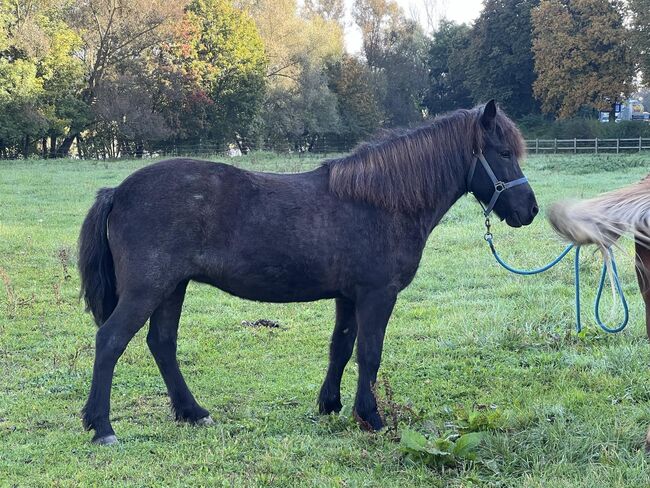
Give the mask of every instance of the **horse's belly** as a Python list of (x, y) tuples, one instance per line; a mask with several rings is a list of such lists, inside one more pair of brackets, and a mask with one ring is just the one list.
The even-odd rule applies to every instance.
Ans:
[(198, 281), (206, 282), (226, 292), (239, 297), (250, 300), (281, 303), (313, 301), (328, 298), (334, 298), (341, 295), (326, 271), (319, 267), (291, 262), (272, 264), (248, 262), (233, 259), (215, 266), (213, 262), (204, 268), (205, 272), (194, 278)]

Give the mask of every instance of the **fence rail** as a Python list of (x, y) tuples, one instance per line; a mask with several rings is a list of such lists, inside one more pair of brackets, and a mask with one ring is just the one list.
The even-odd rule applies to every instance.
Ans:
[(527, 147), (529, 154), (577, 154), (622, 153), (640, 152), (650, 150), (650, 138), (592, 139), (532, 139), (526, 140)]

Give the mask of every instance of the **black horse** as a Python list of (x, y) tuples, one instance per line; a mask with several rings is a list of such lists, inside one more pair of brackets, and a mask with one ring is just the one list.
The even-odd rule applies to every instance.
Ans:
[[(372, 390), (380, 363), (385, 330), (398, 294), (414, 279), (428, 235), (454, 203), (470, 190), (483, 202), (490, 201), (496, 189), (485, 166), (478, 165), (467, 182), (470, 171), (479, 155), (503, 183), (523, 178), (518, 162), (526, 148), (517, 127), (491, 101), (484, 106), (453, 112), (419, 128), (395, 134), (359, 147), (350, 156), (328, 161), (313, 171), (296, 174), (271, 174), (246, 171), (224, 164), (185, 159), (167, 160), (136, 171), (115, 189), (101, 189), (81, 228), (79, 262), (84, 300), (99, 325), (91, 390), (83, 412), (84, 426), (95, 431), (93, 442), (108, 444), (117, 442), (109, 418), (110, 393), (115, 364), (134, 335), (150, 319), (147, 343), (165, 381), (176, 419), (199, 424), (211, 423), (209, 412), (198, 404), (185, 382), (176, 359), (178, 324), (188, 281), (206, 282), (234, 295), (251, 300), (274, 302), (302, 302), (335, 298), (336, 322), (331, 341), (328, 371), (318, 399), (320, 413), (340, 411), (340, 381), (356, 340), (359, 375), (354, 411), (362, 426), (373, 430), (383, 427)], [(494, 211), (512, 227), (530, 224), (538, 210), (532, 188), (526, 183), (506, 190), (497, 201)]]

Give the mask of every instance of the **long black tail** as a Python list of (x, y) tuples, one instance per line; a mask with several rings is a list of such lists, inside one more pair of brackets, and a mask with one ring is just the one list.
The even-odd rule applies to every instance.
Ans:
[(81, 278), (81, 286), (80, 297), (83, 297), (86, 305), (86, 310), (91, 312), (97, 325), (101, 326), (108, 318), (115, 308), (117, 303), (116, 284), (113, 260), (108, 242), (107, 218), (113, 206), (114, 188), (103, 188), (98, 191), (96, 200), (87, 215), (82, 226), (79, 238), (79, 251), (78, 266)]

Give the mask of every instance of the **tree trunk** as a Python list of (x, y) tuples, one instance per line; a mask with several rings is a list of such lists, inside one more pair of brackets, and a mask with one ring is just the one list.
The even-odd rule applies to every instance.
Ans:
[(610, 123), (614, 123), (616, 120), (616, 103), (612, 104), (609, 115), (609, 121)]
[(42, 157), (43, 159), (47, 159), (48, 155), (47, 142), (47, 137), (43, 137), (41, 141), (41, 147)]
[(78, 134), (78, 132), (73, 132), (71, 131), (63, 140), (56, 150), (56, 157), (62, 158), (68, 156), (71, 147), (73, 143), (75, 138)]
[(28, 158), (29, 154), (29, 145), (30, 147), (29, 140), (29, 136), (27, 135), (24, 136), (23, 150), (22, 152), (24, 157), (27, 158)]
[(56, 142), (57, 142), (57, 138), (55, 135), (51, 135), (50, 138), (50, 158), (55, 158), (56, 156), (56, 151), (57, 147)]
[(79, 159), (84, 159), (82, 149), (82, 139), (80, 134), (79, 133), (76, 137), (77, 151)]
[(135, 157), (139, 159), (143, 158), (144, 149), (143, 145), (143, 141), (139, 140), (135, 143)]

